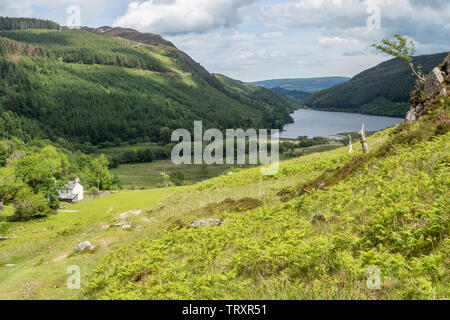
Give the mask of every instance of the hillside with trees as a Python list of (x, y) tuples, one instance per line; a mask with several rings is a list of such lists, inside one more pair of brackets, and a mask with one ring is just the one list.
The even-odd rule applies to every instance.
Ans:
[(204, 126), (222, 129), (231, 128), (281, 128), (284, 124), (293, 121), (289, 115), (296, 108), (293, 104), (277, 96), (246, 87), (247, 93), (238, 93), (228, 87), (181, 51), (159, 37), (109, 28), (87, 30), (0, 30), (0, 121), (10, 122), (14, 133), (8, 129), (2, 138), (13, 135), (25, 140), (31, 137), (48, 138), (54, 141), (63, 137), (74, 150), (106, 142), (119, 141), (160, 142), (161, 128), (175, 129), (180, 128), (192, 129), (194, 120), (203, 120)]
[[(305, 105), (314, 109), (331, 111), (354, 112), (373, 115), (378, 115), (404, 117), (409, 109), (410, 92), (416, 87), (416, 78), (413, 74), (409, 66), (399, 58), (395, 58), (363, 72), (357, 75), (348, 82), (315, 93), (305, 101)], [(422, 66), (422, 72), (428, 73), (446, 57), (447, 53), (418, 56), (413, 58), (413, 64)]]

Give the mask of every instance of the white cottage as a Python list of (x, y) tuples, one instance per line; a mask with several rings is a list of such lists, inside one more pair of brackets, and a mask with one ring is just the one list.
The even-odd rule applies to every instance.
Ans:
[(78, 202), (83, 200), (84, 198), (84, 189), (82, 185), (81, 186), (80, 181), (78, 178), (73, 181), (71, 181), (66, 185), (64, 189), (59, 192), (59, 196), (60, 200), (70, 202)]

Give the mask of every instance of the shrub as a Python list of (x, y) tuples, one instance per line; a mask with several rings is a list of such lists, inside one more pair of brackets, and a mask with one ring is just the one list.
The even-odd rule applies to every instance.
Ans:
[(45, 198), (42, 193), (33, 193), (31, 189), (27, 187), (25, 187), (18, 192), (15, 199), (14, 204), (15, 211), (13, 216), (11, 216), (11, 221), (25, 221), (41, 217), (48, 215), (51, 211), (48, 202)]

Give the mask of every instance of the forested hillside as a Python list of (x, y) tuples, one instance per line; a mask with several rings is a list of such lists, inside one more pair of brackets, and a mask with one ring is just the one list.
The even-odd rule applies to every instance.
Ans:
[(12, 30), (35, 29), (49, 29), (58, 30), (61, 28), (58, 24), (51, 21), (31, 18), (19, 18), (21, 19), (16, 18), (2, 17), (0, 15), (0, 30)]
[(239, 93), (225, 85), (188, 56), (160, 37), (152, 34), (145, 35), (132, 30), (106, 28), (83, 30), (11, 30), (0, 29), (0, 120), (6, 123), (12, 130), (3, 130), (3, 137), (15, 136), (26, 140), (34, 137), (56, 139), (63, 138), (78, 149), (84, 144), (97, 144), (108, 141), (160, 141), (160, 131), (162, 127), (191, 129), (195, 120), (204, 120), (204, 126), (222, 129), (235, 127), (280, 128), (286, 123), (292, 121), (289, 114), (294, 108), (293, 104), (275, 95), (268, 95), (261, 90), (254, 91), (247, 86), (248, 93)]
[[(404, 117), (409, 109), (410, 92), (414, 89), (416, 83), (416, 79), (408, 65), (403, 61), (399, 59), (392, 59), (357, 75), (350, 81), (316, 93), (307, 99), (305, 103), (308, 107), (317, 109), (334, 111), (355, 112), (367, 114)], [(424, 73), (428, 73), (446, 57), (447, 53), (439, 53), (441, 54), (428, 55), (415, 57), (413, 61), (415, 65), (422, 65)]]
[(351, 79), (344, 77), (320, 77), (318, 78), (304, 78), (282, 79), (275, 79), (262, 81), (252, 82), (250, 84), (263, 87), (270, 89), (277, 88), (282, 88), (286, 90), (295, 90), (310, 93), (312, 93), (346, 82)]
[(307, 98), (311, 96), (312, 93), (304, 92), (305, 91), (291, 90), (287, 90), (283, 88), (279, 87), (275, 87), (277, 88), (272, 88), (271, 90), (280, 96), (285, 98), (292, 102), (296, 103), (297, 104), (303, 104), (306, 100)]

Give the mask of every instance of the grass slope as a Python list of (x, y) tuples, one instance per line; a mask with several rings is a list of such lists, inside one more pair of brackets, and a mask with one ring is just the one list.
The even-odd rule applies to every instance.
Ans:
[[(155, 218), (164, 216), (170, 219), (166, 228), (158, 235), (123, 247), (107, 255), (97, 267), (83, 293), (85, 298), (108, 299), (448, 299), (450, 242), (448, 238), (450, 223), (448, 191), (450, 186), (449, 154), (450, 146), (449, 119), (450, 96), (427, 100), (428, 111), (418, 122), (400, 125), (369, 137), (370, 153), (363, 155), (359, 151), (349, 154), (346, 148), (307, 156), (282, 163), (279, 173), (273, 177), (262, 177), (258, 168), (243, 171), (202, 182), (194, 186), (178, 190), (148, 213)], [(381, 269), (381, 290), (375, 291), (367, 288), (368, 268), (374, 265)], [(199, 218), (220, 218), (223, 226), (210, 228), (186, 228), (192, 221)]]
[[(140, 238), (151, 231), (147, 227), (141, 230), (127, 231), (117, 228), (112, 228), (106, 231), (101, 230), (102, 226), (117, 223), (116, 219), (121, 213), (133, 210), (150, 208), (170, 193), (169, 188), (143, 191), (122, 192), (74, 205), (69, 205), (63, 210), (74, 210), (79, 212), (63, 212), (53, 215), (48, 218), (24, 223), (14, 223), (0, 222), (0, 236), (15, 237), (7, 241), (0, 241), (0, 299), (70, 299), (77, 298), (80, 293), (76, 290), (68, 290), (66, 286), (66, 280), (69, 275), (66, 272), (67, 267), (73, 265), (79, 265), (83, 274), (82, 284), (87, 285), (85, 274), (90, 272), (100, 258), (112, 248), (123, 245), (125, 241)], [(97, 247), (94, 253), (86, 255), (73, 253), (73, 250), (80, 240), (93, 242)], [(145, 225), (149, 222), (143, 217), (133, 217), (130, 221), (137, 225)], [(13, 213), (10, 207), (0, 213), (0, 218)], [(14, 267), (6, 268), (5, 264), (15, 264)]]

